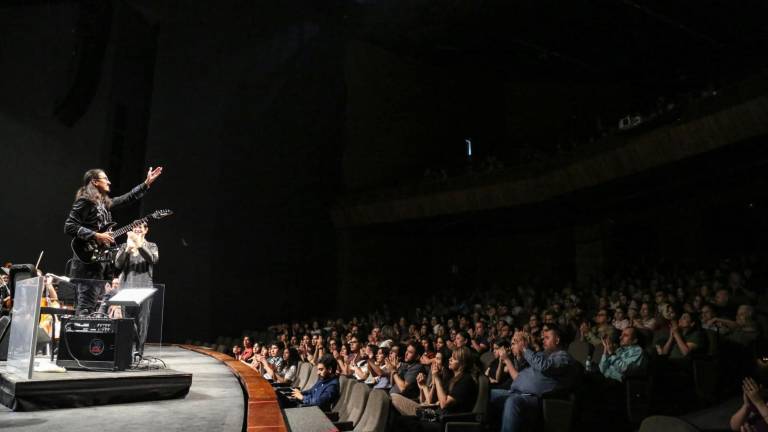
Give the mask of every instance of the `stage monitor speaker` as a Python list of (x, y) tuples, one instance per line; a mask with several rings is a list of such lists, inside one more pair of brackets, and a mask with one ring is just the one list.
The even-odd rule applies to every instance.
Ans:
[(131, 366), (132, 361), (133, 345), (137, 338), (134, 319), (113, 319), (97, 317), (62, 317), (61, 326), (61, 335), (58, 345), (58, 352), (57, 365), (70, 369), (95, 370), (124, 370)]

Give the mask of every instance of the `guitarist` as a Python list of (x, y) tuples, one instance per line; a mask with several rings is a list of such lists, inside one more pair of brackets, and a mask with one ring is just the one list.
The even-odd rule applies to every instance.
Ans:
[[(103, 246), (110, 246), (114, 244), (114, 240), (108, 232), (103, 232), (112, 223), (111, 208), (138, 200), (145, 194), (151, 185), (162, 173), (163, 167), (150, 168), (144, 182), (135, 187), (129, 192), (113, 199), (109, 197), (111, 183), (103, 169), (91, 169), (85, 172), (83, 179), (83, 186), (77, 190), (74, 203), (65, 223), (65, 234), (84, 240), (93, 240)], [(101, 262), (86, 263), (73, 256), (69, 273), (70, 278), (103, 280), (109, 276), (111, 263)], [(77, 300), (76, 315), (88, 315), (95, 311), (101, 287), (93, 284), (78, 284), (77, 289)]]

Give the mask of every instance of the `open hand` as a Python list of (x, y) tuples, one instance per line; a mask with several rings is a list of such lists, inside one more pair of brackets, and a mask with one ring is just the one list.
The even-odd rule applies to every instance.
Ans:
[(761, 406), (764, 402), (762, 397), (760, 394), (760, 387), (751, 377), (746, 377), (743, 381), (743, 386), (742, 384), (743, 391), (747, 398), (756, 406)]
[(158, 167), (154, 168), (154, 170), (151, 166), (148, 170), (147, 175), (145, 182), (146, 185), (149, 186), (162, 174), (163, 168), (164, 167)]
[(299, 389), (295, 388), (291, 390), (293, 391), (292, 392), (291, 396), (299, 400), (303, 400), (303, 395)]

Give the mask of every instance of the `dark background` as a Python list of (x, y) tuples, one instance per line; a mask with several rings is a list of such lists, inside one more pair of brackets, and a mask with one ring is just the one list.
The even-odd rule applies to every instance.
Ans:
[[(0, 259), (17, 263), (32, 262), (44, 248), (43, 269), (59, 274), (70, 256), (62, 225), (85, 169), (106, 168), (117, 195), (141, 181), (149, 166), (165, 166), (165, 172), (141, 204), (114, 212), (121, 223), (158, 208), (172, 208), (177, 214), (151, 226), (150, 238), (161, 246), (159, 281), (166, 284), (166, 334), (168, 340), (204, 339), (286, 319), (358, 313), (386, 302), (405, 306), (416, 293), (482, 289), (540, 276), (557, 285), (634, 261), (666, 259), (694, 262), (731, 254), (764, 253), (767, 214), (765, 130), (739, 123), (740, 114), (717, 116), (745, 103), (753, 125), (765, 118), (767, 32), (765, 3), (753, 2), (555, 1), (288, 1), (284, 2), (84, 1), (8, 1), (0, 5), (0, 163), (3, 180)], [(655, 146), (648, 133), (675, 127), (684, 134), (669, 140), (690, 150), (684, 159), (638, 152), (633, 162), (609, 164), (610, 178), (563, 193), (491, 206), (474, 203), (431, 211), (427, 199), (482, 186), (504, 195), (502, 184), (561, 166), (639, 140)], [(675, 107), (628, 134), (616, 131), (619, 118), (651, 113), (671, 104)], [(381, 202), (380, 219), (333, 218), (360, 203)], [(493, 157), (505, 168), (483, 175), (483, 162)], [(424, 185), (427, 168), (450, 179)], [(466, 159), (464, 138), (473, 139), (473, 159)], [(429, 216), (407, 217), (409, 209), (424, 210)], [(642, 171), (626, 168), (647, 158)], [(552, 175), (549, 183), (569, 182)]]

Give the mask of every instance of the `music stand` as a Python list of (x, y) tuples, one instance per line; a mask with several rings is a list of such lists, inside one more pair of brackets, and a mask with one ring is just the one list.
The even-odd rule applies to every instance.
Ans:
[[(111, 305), (128, 306), (137, 307), (139, 311), (134, 323), (136, 349), (140, 355), (143, 353), (143, 343), (140, 334), (140, 325), (141, 307), (144, 302), (153, 297), (157, 289), (155, 288), (126, 288), (128, 287), (122, 289), (108, 300), (107, 304)], [(148, 315), (145, 319), (149, 319)]]
[(157, 290), (156, 288), (123, 288), (116, 294), (111, 297), (107, 302), (109, 305), (132, 306), (141, 306), (142, 303), (154, 295)]

